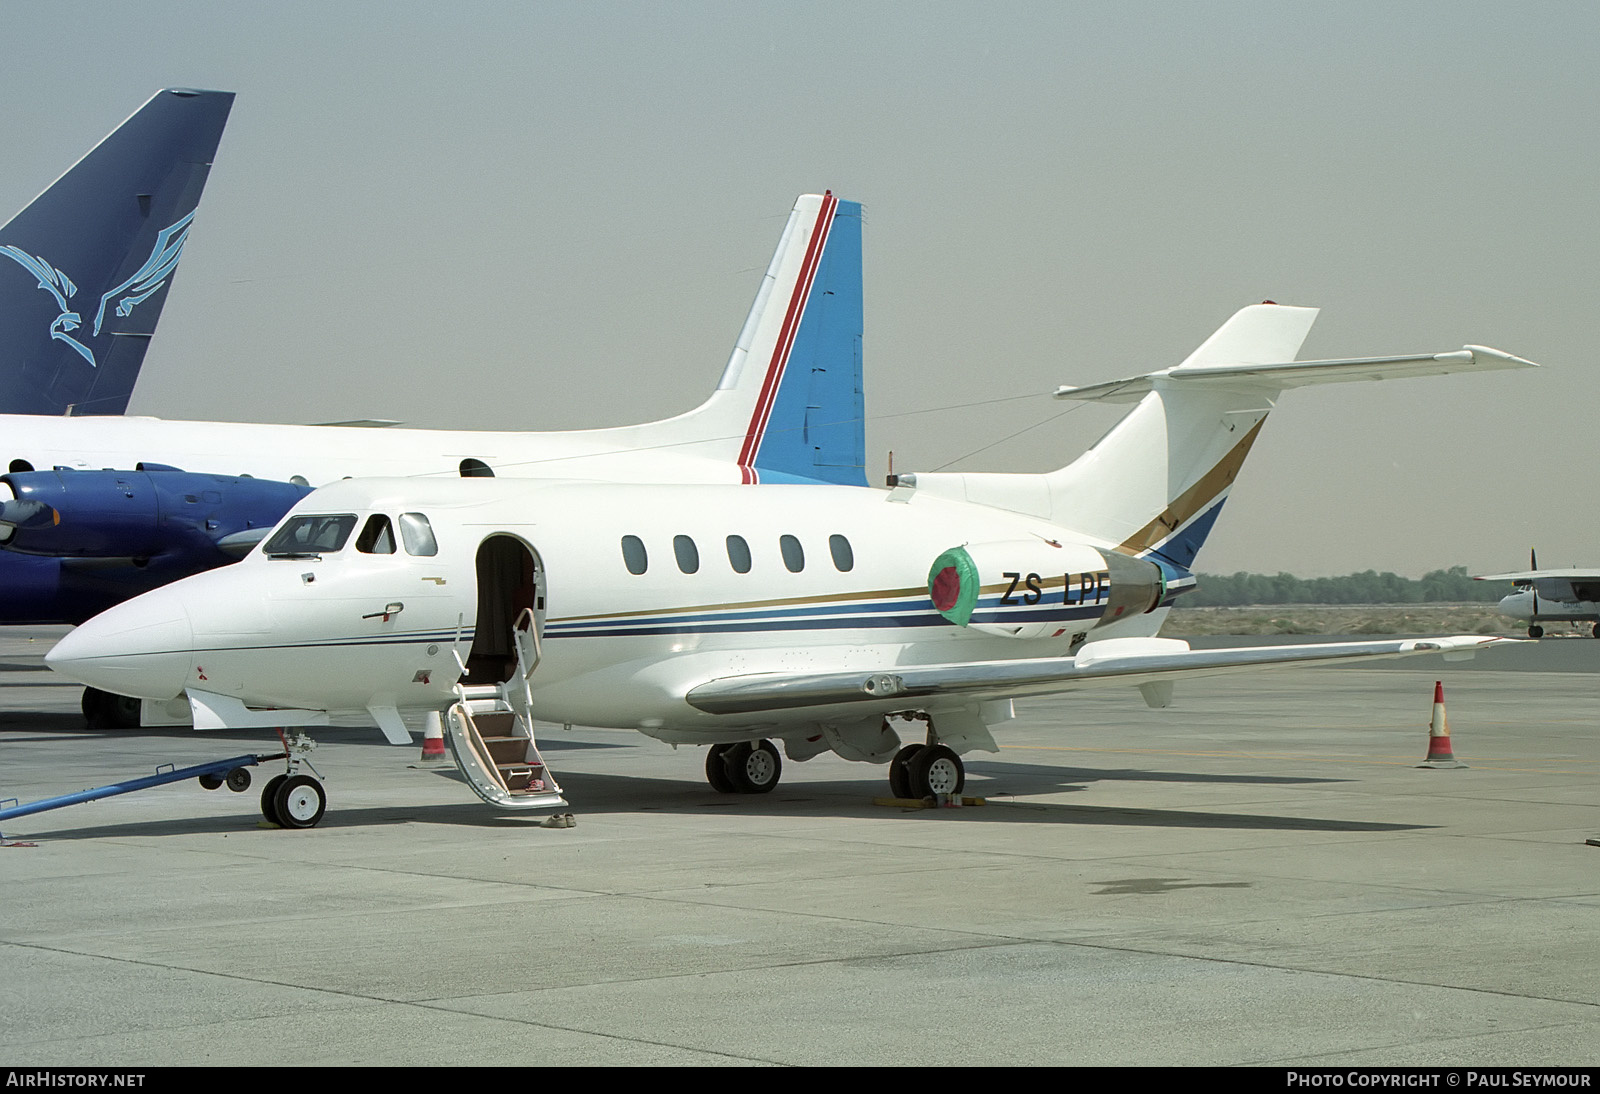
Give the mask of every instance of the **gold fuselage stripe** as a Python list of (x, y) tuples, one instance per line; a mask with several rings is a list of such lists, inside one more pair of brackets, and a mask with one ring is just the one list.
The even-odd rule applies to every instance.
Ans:
[(1155, 546), (1200, 512), (1233, 483), (1265, 421), (1263, 416), (1247, 433), (1215, 466), (1175, 499), (1154, 519), (1119, 546), (1118, 550), (1135, 555)]

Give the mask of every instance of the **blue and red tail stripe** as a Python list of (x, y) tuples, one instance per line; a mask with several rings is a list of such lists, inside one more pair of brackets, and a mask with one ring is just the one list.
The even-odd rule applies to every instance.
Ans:
[(865, 486), (864, 449), (864, 401), (861, 378), (862, 302), (860, 204), (840, 201), (829, 192), (824, 194), (738, 457), (742, 483), (823, 482)]

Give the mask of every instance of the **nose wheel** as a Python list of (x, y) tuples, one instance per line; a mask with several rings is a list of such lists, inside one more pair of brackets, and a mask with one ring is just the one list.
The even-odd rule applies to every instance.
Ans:
[(260, 801), (262, 815), (270, 823), (286, 829), (304, 829), (313, 827), (323, 818), (327, 802), (326, 793), (319, 779), (299, 772), (300, 765), (310, 766), (304, 757), (316, 744), (301, 732), (285, 742), (289, 755), (289, 771), (269, 779), (263, 790)]
[(296, 775), (287, 777), (277, 789), (274, 800), (278, 821), (283, 827), (301, 829), (313, 827), (321, 820), (326, 808), (326, 795), (319, 781), (307, 775)]

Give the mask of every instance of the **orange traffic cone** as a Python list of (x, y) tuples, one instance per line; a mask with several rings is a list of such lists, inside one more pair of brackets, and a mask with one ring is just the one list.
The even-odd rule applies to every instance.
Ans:
[(1428, 753), (1422, 767), (1439, 769), (1462, 768), (1466, 766), (1455, 759), (1450, 741), (1447, 717), (1442, 690), (1442, 681), (1436, 681), (1431, 720)]
[(448, 759), (443, 737), (441, 715), (436, 711), (429, 711), (425, 717), (423, 746), (421, 756), (422, 761), (427, 762), (444, 761)]

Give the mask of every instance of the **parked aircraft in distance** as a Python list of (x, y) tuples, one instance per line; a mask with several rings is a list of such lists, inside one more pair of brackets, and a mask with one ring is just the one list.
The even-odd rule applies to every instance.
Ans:
[(1536, 551), (1530, 551), (1530, 569), (1526, 571), (1486, 575), (1475, 578), (1484, 581), (1512, 581), (1515, 591), (1498, 602), (1500, 614), (1528, 622), (1528, 637), (1537, 639), (1544, 636), (1544, 622), (1593, 622), (1591, 634), (1600, 639), (1600, 569), (1538, 569)]
[[(111, 609), (61, 640), (46, 662), (74, 680), (158, 701), (186, 696), (198, 729), (325, 724), (329, 711), (366, 709), (393, 743), (409, 742), (400, 709), (447, 710), (451, 751), (478, 795), (503, 808), (549, 808), (563, 799), (534, 742), (533, 719), (633, 729), (672, 744), (708, 745), (706, 777), (721, 792), (764, 792), (778, 784), (784, 755), (797, 762), (831, 751), (849, 760), (885, 763), (896, 795), (959, 794), (966, 778), (961, 753), (997, 749), (991, 730), (1012, 717), (1012, 699), (1097, 686), (1136, 685), (1150, 705), (1166, 705), (1178, 677), (1431, 652), (1463, 657), (1502, 640), (1475, 636), (1201, 651), (1156, 635), (1175, 596), (1195, 584), (1191, 566), (1268, 414), (1286, 387), (1528, 366), (1532, 363), (1479, 346), (1448, 353), (1354, 360), (1294, 361), (1317, 311), (1260, 304), (1240, 311), (1179, 366), (1113, 383), (1058, 390), (1057, 397), (1137, 403), (1109, 433), (1075, 462), (1047, 474), (903, 474), (888, 491), (823, 485), (744, 488), (624, 483), (376, 480), (335, 483), (304, 499), (242, 564), (190, 578)], [(297, 736), (288, 769), (262, 793), (263, 814), (293, 828), (316, 824), (326, 805), (321, 784), (300, 769), (306, 739)], [(896, 732), (909, 722), (926, 726), (910, 744)]]
[[(707, 483), (808, 482), (865, 485), (860, 206), (829, 194), (802, 196), (796, 203), (716, 389), (705, 403), (673, 418), (630, 426), (557, 432), (503, 432), (169, 421), (141, 417), (81, 419), (0, 415), (10, 466), (0, 485), (0, 569), (9, 593), (0, 600), (0, 623), (79, 622), (119, 601), (188, 574), (224, 565), (251, 548), (309, 486), (362, 475), (562, 477), (601, 481)], [(129, 724), (134, 712), (123, 705), (107, 724)], [(103, 700), (90, 695), (85, 713), (98, 711)]]

